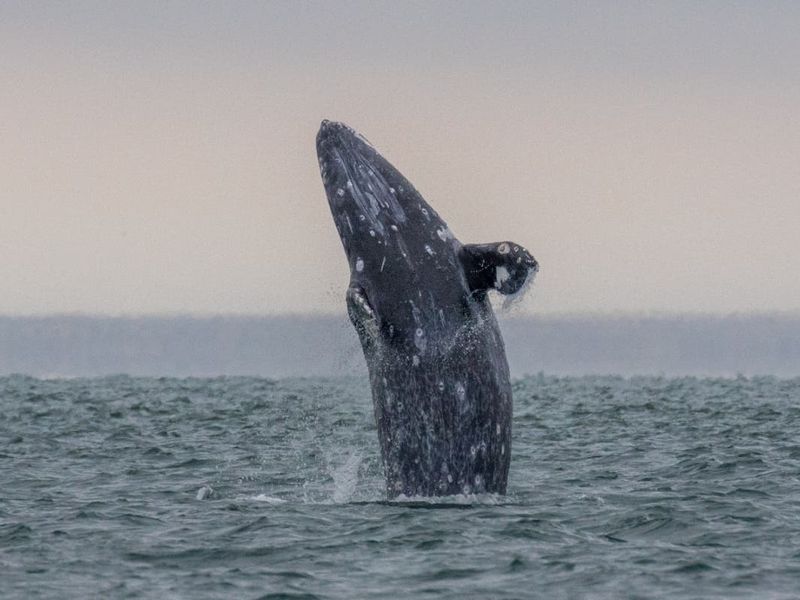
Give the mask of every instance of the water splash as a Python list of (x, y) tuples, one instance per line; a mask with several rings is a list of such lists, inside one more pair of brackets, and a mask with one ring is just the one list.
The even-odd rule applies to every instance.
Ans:
[(536, 276), (537, 271), (532, 271), (523, 284), (516, 292), (504, 296), (500, 308), (503, 313), (510, 313), (516, 310), (520, 306), (522, 301), (527, 295), (532, 286)]
[(359, 472), (363, 458), (360, 452), (352, 452), (342, 465), (332, 470), (330, 474), (334, 482), (334, 489), (332, 499), (334, 503), (347, 503), (353, 496), (356, 490), (359, 478)]
[(450, 508), (484, 506), (496, 506), (513, 504), (509, 497), (491, 493), (482, 493), (480, 494), (462, 494), (443, 496), (407, 496), (402, 494), (384, 503), (395, 505), (410, 507)]

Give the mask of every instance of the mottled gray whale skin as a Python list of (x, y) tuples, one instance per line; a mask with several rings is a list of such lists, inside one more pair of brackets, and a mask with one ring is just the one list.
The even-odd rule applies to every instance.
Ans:
[(512, 396), (504, 345), (487, 293), (492, 288), (503, 294), (515, 294), (538, 269), (537, 261), (521, 246), (510, 242), (462, 245), (441, 218), (404, 177), (366, 139), (342, 123), (323, 121), (316, 139), (321, 174), (330, 208), (350, 266), (351, 278), (346, 297), (348, 314), (360, 338), (368, 368), (388, 496), (435, 496), (468, 493), (506, 493), (511, 452)]

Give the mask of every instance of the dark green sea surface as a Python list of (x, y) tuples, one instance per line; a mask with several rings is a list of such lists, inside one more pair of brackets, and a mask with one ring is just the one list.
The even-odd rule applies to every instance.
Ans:
[(708, 379), (532, 377), (516, 381), (510, 495), (389, 502), (385, 500), (368, 384), (360, 378), (271, 380), (250, 378), (170, 379), (113, 378), (42, 380), (16, 376), (0, 380), (0, 598), (338, 598), (800, 598), (800, 379)]

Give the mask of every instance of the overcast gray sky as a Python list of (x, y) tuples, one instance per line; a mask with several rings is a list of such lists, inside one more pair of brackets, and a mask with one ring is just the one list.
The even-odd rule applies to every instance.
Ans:
[(800, 311), (800, 2), (694, 2), (485, 2), (225, 2), (18, 2), (0, 1), (0, 313), (202, 313), (341, 312), (348, 271), (317, 172), (314, 139), (321, 118), (343, 120), (363, 133), (410, 178), (463, 242), (511, 239), (529, 247), (543, 268), (524, 310), (540, 314), (569, 312)]

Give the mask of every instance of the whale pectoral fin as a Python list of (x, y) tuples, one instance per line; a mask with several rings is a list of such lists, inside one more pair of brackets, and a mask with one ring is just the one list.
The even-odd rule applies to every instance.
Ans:
[(361, 286), (355, 283), (351, 283), (346, 293), (347, 310), (351, 321), (355, 327), (360, 336), (367, 335), (371, 335), (377, 332), (377, 320), (375, 312), (369, 301), (365, 291)]
[(473, 293), (484, 293), (492, 288), (503, 294), (513, 294), (521, 290), (529, 279), (535, 276), (539, 268), (538, 262), (534, 258), (524, 247), (509, 241), (489, 244), (466, 244), (462, 246), (459, 257), (470, 289)]

